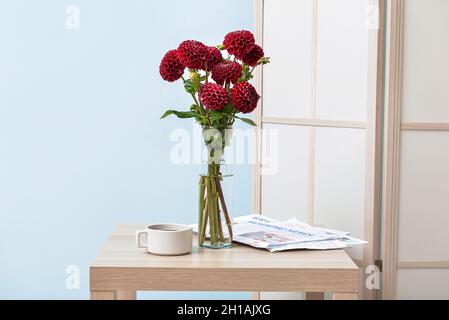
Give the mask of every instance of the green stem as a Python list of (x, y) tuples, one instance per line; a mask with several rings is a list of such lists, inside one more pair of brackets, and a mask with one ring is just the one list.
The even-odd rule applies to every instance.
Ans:
[[(206, 110), (201, 102), (202, 101), (199, 101), (194, 93), (190, 93), (195, 103), (199, 108), (199, 111), (202, 118), (206, 125), (210, 125), (211, 123), (209, 116), (208, 110)], [(184, 83), (186, 82), (186, 80), (183, 76), (181, 77)]]
[(214, 207), (213, 202), (212, 185), (212, 181), (210, 179), (210, 175), (207, 180), (207, 188), (208, 186), (207, 192), (208, 202), (209, 222), (209, 226), (210, 240), (211, 244), (215, 244), (216, 242), (216, 237), (215, 226), (216, 222), (215, 221)]
[[(231, 220), (227, 209), (221, 184), (221, 180), (222, 176), (220, 170), (220, 163), (217, 163), (213, 153), (208, 156), (207, 174), (203, 176), (204, 178), (204, 188), (205, 192), (202, 195), (205, 202), (199, 205), (203, 212), (202, 216), (200, 232), (200, 244), (204, 241), (203, 235), (207, 225), (209, 226), (210, 244), (212, 247), (219, 246), (222, 242), (227, 241), (233, 237)], [(229, 236), (225, 238), (224, 229), (224, 223), (227, 227)], [(224, 217), (220, 217), (222, 213)]]
[[(200, 106), (200, 104), (197, 99), (195, 95), (196, 94), (190, 93), (196, 105)], [(186, 78), (185, 80), (184, 76), (180, 77), (182, 78), (184, 84), (186, 82)]]
[(228, 230), (229, 235), (232, 242), (233, 235), (232, 228), (232, 224), (226, 205), (223, 192), (222, 190), (220, 181), (218, 177), (216, 177), (216, 182), (219, 196), (221, 204), (223, 210), (223, 214), (225, 219)]
[(202, 176), (200, 177), (199, 186), (199, 196), (198, 220), (198, 239), (202, 238), (201, 237), (201, 235), (203, 216), (205, 202), (204, 198), (205, 188), (205, 182), (204, 184), (205, 179), (204, 176)]
[(222, 227), (220, 211), (218, 200), (218, 196), (217, 198), (216, 204), (217, 208), (217, 219), (218, 233), (219, 241), (224, 241), (223, 231)]
[(217, 242), (219, 237), (221, 227), (219, 224), (218, 200), (218, 196), (216, 186), (214, 165), (212, 165), (212, 175), (210, 176), (210, 180), (213, 200), (212, 201), (212, 211), (211, 213), (214, 218), (213, 219), (215, 239)]
[(203, 214), (203, 218), (201, 232), (199, 236), (199, 241), (200, 244), (204, 243), (206, 234), (206, 228), (208, 223), (209, 211), (208, 209), (209, 203), (207, 196), (206, 195), (204, 210)]
[(249, 76), (251, 76), (256, 67), (257, 66), (253, 67), (252, 68), (250, 71)]

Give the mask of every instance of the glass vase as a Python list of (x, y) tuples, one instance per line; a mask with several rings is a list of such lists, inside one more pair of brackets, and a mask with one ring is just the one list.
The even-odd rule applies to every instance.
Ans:
[(198, 230), (198, 244), (203, 247), (218, 249), (231, 247), (232, 243), (232, 220), (233, 198), (233, 180), (232, 167), (225, 162), (225, 153), (232, 135), (232, 128), (203, 127), (202, 138), (205, 148), (205, 155), (199, 180)]

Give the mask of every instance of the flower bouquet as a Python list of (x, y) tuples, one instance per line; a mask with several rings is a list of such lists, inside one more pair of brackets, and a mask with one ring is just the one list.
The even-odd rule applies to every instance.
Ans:
[[(183, 41), (177, 49), (168, 51), (164, 56), (161, 62), (159, 71), (163, 79), (169, 82), (174, 82), (182, 78), (185, 91), (192, 96), (193, 102), (188, 111), (166, 110), (161, 119), (173, 114), (179, 118), (194, 118), (203, 130), (203, 139), (206, 145), (208, 155), (207, 160), (207, 173), (200, 175), (199, 188), (198, 240), (199, 245), (214, 248), (222, 248), (231, 246), (232, 240), (232, 228), (231, 219), (226, 204), (226, 198), (221, 185), (225, 176), (221, 170), (225, 148), (229, 143), (232, 127), (236, 119), (251, 125), (256, 125), (252, 120), (241, 116), (252, 112), (256, 107), (260, 97), (255, 88), (248, 81), (252, 79), (254, 70), (257, 66), (269, 63), (269, 58), (265, 56), (263, 49), (255, 43), (255, 38), (250, 31), (242, 30), (228, 33), (225, 37), (223, 43), (217, 46), (208, 46), (198, 41), (192, 40)], [(185, 78), (186, 68), (189, 76)], [(209, 237), (205, 237), (208, 230)]]

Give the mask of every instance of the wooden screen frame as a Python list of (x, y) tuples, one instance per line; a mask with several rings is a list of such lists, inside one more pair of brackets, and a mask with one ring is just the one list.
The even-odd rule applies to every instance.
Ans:
[(395, 299), (397, 286), (397, 269), (449, 269), (449, 260), (429, 260), (399, 261), (398, 256), (398, 239), (399, 229), (398, 225), (399, 211), (399, 192), (401, 133), (405, 131), (449, 131), (449, 123), (427, 123), (405, 122), (401, 121), (402, 97), (403, 62), (404, 38), (404, 0), (388, 1), (387, 16), (385, 84), (385, 100), (384, 149), (383, 153), (384, 161), (383, 177), (382, 228), (381, 246), (383, 266), (381, 295), (383, 299)]
[[(312, 0), (311, 75), (311, 101), (309, 107), (310, 118), (305, 119), (301, 118), (271, 117), (263, 116), (263, 94), (255, 113), (255, 121), (258, 126), (255, 130), (256, 144), (255, 149), (256, 159), (253, 168), (253, 212), (261, 214), (261, 166), (260, 162), (261, 154), (261, 138), (259, 130), (264, 128), (265, 123), (273, 124), (296, 125), (309, 127), (310, 132), (309, 141), (310, 150), (309, 154), (308, 181), (308, 223), (313, 224), (313, 219), (315, 183), (315, 136), (316, 128), (321, 127), (348, 128), (366, 130), (366, 158), (365, 193), (364, 238), (368, 242), (363, 251), (363, 261), (355, 261), (364, 271), (369, 265), (374, 265), (379, 256), (378, 245), (380, 206), (381, 178), (382, 96), (384, 45), (384, 32), (385, 0), (369, 0), (370, 6), (376, 6), (379, 10), (378, 29), (369, 31), (368, 65), (367, 118), (366, 122), (319, 119), (315, 118), (316, 110), (317, 41), (317, 5), (319, 0)], [(264, 0), (253, 0), (254, 6), (254, 13), (256, 42), (263, 46), (264, 18)], [(263, 93), (263, 66), (255, 72), (255, 85), (258, 92)], [(374, 300), (377, 296), (377, 290), (369, 290), (363, 285), (362, 298)], [(254, 298), (260, 297), (259, 293), (255, 293)]]

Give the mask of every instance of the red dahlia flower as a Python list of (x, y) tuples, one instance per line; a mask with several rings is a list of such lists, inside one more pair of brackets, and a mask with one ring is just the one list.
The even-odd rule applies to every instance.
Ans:
[(257, 106), (258, 101), (260, 97), (255, 89), (250, 83), (246, 82), (242, 82), (235, 84), (231, 91), (231, 96), (232, 102), (237, 110), (243, 113), (249, 113), (253, 111)]
[(213, 110), (220, 110), (224, 108), (228, 102), (228, 94), (224, 88), (214, 83), (205, 83), (201, 88), (199, 95), (201, 101), (204, 105), (206, 109)]
[(222, 85), (226, 82), (236, 83), (242, 75), (242, 67), (239, 63), (230, 61), (224, 61), (217, 64), (212, 70), (212, 78), (217, 84)]
[(204, 66), (206, 58), (208, 54), (208, 47), (202, 43), (198, 41), (192, 40), (186, 40), (181, 43), (177, 49), (178, 57), (181, 62), (185, 66), (190, 69), (202, 69)]
[(240, 31), (236, 31), (228, 33), (225, 37), (223, 44), (228, 52), (236, 57), (241, 60), (252, 50), (255, 44), (255, 39), (253, 35), (250, 31), (242, 30)]
[(262, 48), (258, 45), (256, 44), (252, 50), (243, 58), (243, 62), (247, 65), (254, 67), (257, 65), (259, 60), (263, 57), (264, 57), (264, 52)]
[(210, 45), (207, 49), (206, 62), (208, 64), (203, 67), (203, 71), (204, 70), (207, 68), (209, 71), (213, 69), (213, 67), (222, 61), (223, 61), (223, 58), (221, 53), (220, 50), (215, 47), (211, 46)]
[(179, 60), (177, 54), (177, 50), (169, 50), (164, 56), (161, 62), (159, 69), (160, 74), (163, 79), (170, 82), (173, 82), (179, 79), (184, 74), (185, 67)]

